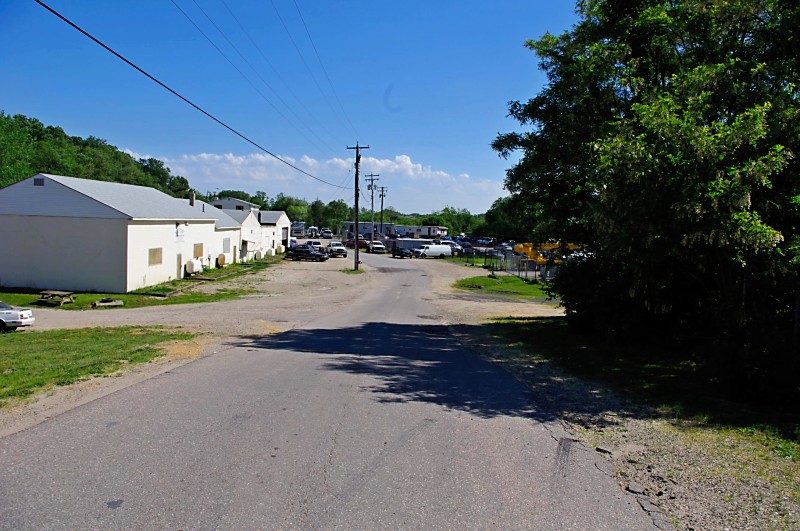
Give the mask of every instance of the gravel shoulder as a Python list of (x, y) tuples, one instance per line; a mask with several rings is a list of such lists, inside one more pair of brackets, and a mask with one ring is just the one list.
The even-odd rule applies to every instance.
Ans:
[[(641, 507), (650, 513), (656, 526), (665, 529), (800, 529), (800, 509), (797, 492), (787, 492), (774, 488), (762, 472), (767, 463), (738, 463), (730, 459), (731, 452), (718, 452), (698, 435), (633, 404), (627, 404), (601, 386), (573, 378), (542, 362), (521, 362), (513, 351), (501, 348), (478, 326), (497, 316), (552, 316), (564, 314), (554, 303), (511, 300), (467, 293), (450, 287), (456, 280), (485, 274), (482, 269), (432, 260), (417, 260), (432, 280), (431, 300), (441, 322), (446, 323), (463, 344), (490, 361), (502, 365), (530, 388), (539, 408), (557, 418), (573, 437), (601, 454), (610, 463), (621, 487), (637, 494)], [(78, 312), (38, 308), (36, 329), (134, 325), (174, 325), (199, 332), (195, 340), (167, 346), (165, 355), (149, 363), (136, 366), (111, 377), (94, 378), (69, 386), (52, 389), (10, 409), (0, 410), (0, 437), (21, 431), (76, 407), (205, 356), (214, 355), (227, 337), (272, 334), (291, 329), (329, 312), (344, 309), (354, 298), (378, 283), (379, 271), (363, 264), (364, 274), (345, 274), (340, 270), (352, 268), (352, 259), (332, 259), (324, 263), (284, 262), (257, 273), (222, 282), (205, 284), (199, 289), (245, 288), (257, 293), (240, 299), (210, 304)], [(770, 472), (791, 474), (797, 467), (789, 463)]]

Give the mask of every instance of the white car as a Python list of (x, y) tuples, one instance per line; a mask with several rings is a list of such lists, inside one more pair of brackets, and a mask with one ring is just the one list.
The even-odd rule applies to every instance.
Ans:
[(13, 307), (4, 302), (0, 301), (0, 333), (12, 332), (21, 327), (33, 326), (35, 319), (30, 309), (18, 308)]
[(372, 241), (368, 246), (368, 252), (372, 253), (381, 254), (386, 253), (386, 248), (381, 241)]

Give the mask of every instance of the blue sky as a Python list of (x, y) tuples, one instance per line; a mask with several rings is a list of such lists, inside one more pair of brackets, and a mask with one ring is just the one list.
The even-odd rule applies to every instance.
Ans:
[[(32, 0), (0, 1), (0, 109), (9, 114), (22, 114), (62, 128), (70, 135), (99, 137), (137, 157), (157, 157), (202, 193), (225, 189), (265, 192), (270, 198), (282, 193), (312, 201), (341, 199), (353, 204), (354, 152), (347, 146), (370, 145), (362, 154), (361, 175), (379, 174), (376, 185), (386, 187), (385, 205), (406, 213), (427, 213), (451, 207), (482, 214), (502, 195), (505, 170), (516, 161), (500, 159), (489, 145), (498, 133), (520, 129), (507, 115), (507, 101), (532, 98), (546, 82), (535, 55), (523, 46), (526, 40), (569, 29), (577, 21), (573, 1), (497, 0), (362, 2), (339, 0), (43, 0), (51, 7), (186, 98), (279, 157), (331, 185), (301, 174), (236, 136), (107, 52)], [(370, 193), (362, 182), (360, 206), (369, 206)]]

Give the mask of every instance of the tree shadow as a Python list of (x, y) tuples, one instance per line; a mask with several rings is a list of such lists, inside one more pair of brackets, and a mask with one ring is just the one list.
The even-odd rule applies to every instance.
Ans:
[(485, 418), (501, 416), (523, 417), (545, 422), (569, 416), (595, 417), (602, 414), (609, 402), (598, 402), (598, 391), (545, 366), (532, 367), (524, 386), (513, 374), (477, 355), (475, 344), (470, 344), (469, 337), (486, 337), (480, 327), (464, 326), (453, 329), (440, 325), (367, 323), (353, 327), (334, 329), (293, 330), (271, 336), (243, 337), (231, 342), (232, 346), (263, 350), (280, 350), (325, 357), (323, 369), (370, 376), (374, 383), (364, 387), (378, 401), (384, 403), (420, 402), (433, 404)]

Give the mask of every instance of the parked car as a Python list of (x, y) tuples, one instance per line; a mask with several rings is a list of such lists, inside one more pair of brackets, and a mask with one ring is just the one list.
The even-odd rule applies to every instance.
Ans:
[(325, 251), (325, 246), (323, 246), (322, 242), (318, 240), (309, 240), (305, 243), (312, 247), (319, 252), (324, 253)]
[(324, 239), (332, 239), (333, 237), (333, 233), (330, 229), (326, 228), (323, 228), (320, 232), (320, 237)]
[(327, 254), (331, 257), (347, 257), (347, 249), (344, 244), (338, 241), (331, 241), (326, 248)]
[(398, 248), (393, 248), (391, 253), (393, 257), (398, 258), (413, 258), (413, 253), (411, 249), (407, 248)]
[[(358, 244), (359, 248), (366, 248), (368, 241), (363, 238), (364, 237), (359, 235), (358, 240)], [(355, 244), (355, 239), (351, 238), (345, 242), (345, 246), (349, 248), (354, 248)]]
[(328, 260), (328, 256), (325, 252), (320, 252), (310, 245), (306, 244), (301, 244), (287, 251), (285, 258), (290, 258), (295, 261), (303, 260), (320, 261), (318, 262)]
[(381, 241), (371, 241), (367, 248), (368, 252), (378, 254), (382, 254), (386, 253), (386, 248)]
[(29, 309), (14, 307), (0, 300), (0, 333), (14, 332), (17, 328), (32, 326), (35, 321), (32, 311)]

